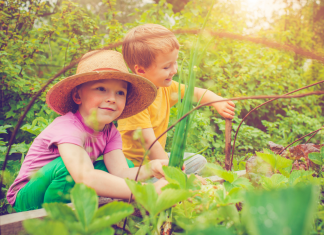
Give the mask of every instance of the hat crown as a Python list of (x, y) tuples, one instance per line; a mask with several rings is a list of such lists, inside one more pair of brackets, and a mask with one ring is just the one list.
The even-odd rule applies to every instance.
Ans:
[(106, 69), (112, 69), (120, 71), (125, 73), (129, 73), (129, 72), (125, 64), (122, 54), (116, 51), (106, 50), (96, 50), (87, 53), (83, 56), (82, 57), (78, 65), (77, 69), (76, 74), (78, 74), (96, 71), (96, 70), (101, 69), (99, 70)]

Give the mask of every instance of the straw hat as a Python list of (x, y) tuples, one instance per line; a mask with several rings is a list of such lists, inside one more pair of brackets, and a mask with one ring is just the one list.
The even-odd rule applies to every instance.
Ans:
[(128, 82), (128, 89), (125, 108), (122, 113), (117, 119), (121, 119), (129, 117), (142, 111), (150, 105), (154, 100), (156, 96), (157, 90), (155, 85), (144, 77), (129, 73), (124, 61), (121, 53), (109, 50), (98, 50), (86, 53), (81, 59), (78, 65), (77, 70), (75, 75), (65, 78), (53, 86), (48, 92), (46, 98), (46, 102), (52, 110), (59, 114), (63, 115), (69, 112), (69, 111), (76, 112), (78, 108), (78, 105), (74, 103), (71, 92), (73, 88), (81, 84), (91, 81), (106, 79), (122, 80)]

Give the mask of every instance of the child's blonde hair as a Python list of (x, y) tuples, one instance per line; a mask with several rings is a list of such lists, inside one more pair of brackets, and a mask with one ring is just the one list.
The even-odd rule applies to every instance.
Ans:
[(126, 35), (123, 42), (122, 49), (123, 56), (129, 68), (135, 73), (134, 66), (137, 65), (142, 66), (146, 68), (150, 67), (155, 60), (157, 54), (162, 52), (163, 53), (167, 53), (179, 48), (180, 45), (174, 34), (169, 30), (163, 26), (155, 24), (145, 24), (136, 27), (130, 30)]

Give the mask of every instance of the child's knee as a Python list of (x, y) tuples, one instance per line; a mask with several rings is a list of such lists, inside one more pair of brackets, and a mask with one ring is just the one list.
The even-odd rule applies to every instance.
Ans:
[[(200, 154), (194, 155), (194, 153), (185, 153), (184, 158), (184, 159), (188, 158), (189, 159), (184, 161), (185, 167), (185, 172), (186, 174), (190, 174), (194, 173), (195, 174), (199, 174), (206, 164), (207, 162), (206, 158)], [(195, 156), (192, 156), (193, 155)], [(190, 157), (191, 156), (193, 157)]]

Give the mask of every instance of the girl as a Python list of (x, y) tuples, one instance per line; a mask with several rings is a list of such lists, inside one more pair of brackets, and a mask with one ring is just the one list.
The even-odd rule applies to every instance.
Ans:
[[(148, 107), (154, 100), (157, 92), (155, 86), (149, 81), (141, 76), (130, 74), (124, 62), (122, 55), (115, 51), (102, 50), (90, 52), (84, 55), (78, 65), (76, 74), (64, 79), (53, 86), (47, 94), (46, 101), (50, 108), (62, 115), (54, 120), (33, 142), (27, 154), (17, 177), (9, 189), (7, 195), (8, 202), (12, 205), (17, 212), (41, 208), (42, 203), (55, 202), (70, 202), (69, 192), (75, 183), (83, 183), (94, 189), (99, 196), (127, 199), (131, 193), (123, 178), (134, 179), (137, 171), (133, 163), (125, 158), (122, 151), (122, 144), (120, 135), (113, 123), (114, 120), (126, 118), (136, 114)], [(142, 167), (138, 179), (143, 180), (153, 176), (159, 178), (163, 177), (162, 165), (167, 165), (169, 160), (155, 160), (149, 162), (146, 167)], [(161, 179), (154, 184), (157, 192), (168, 182)], [(103, 160), (95, 161), (102, 154)]]

